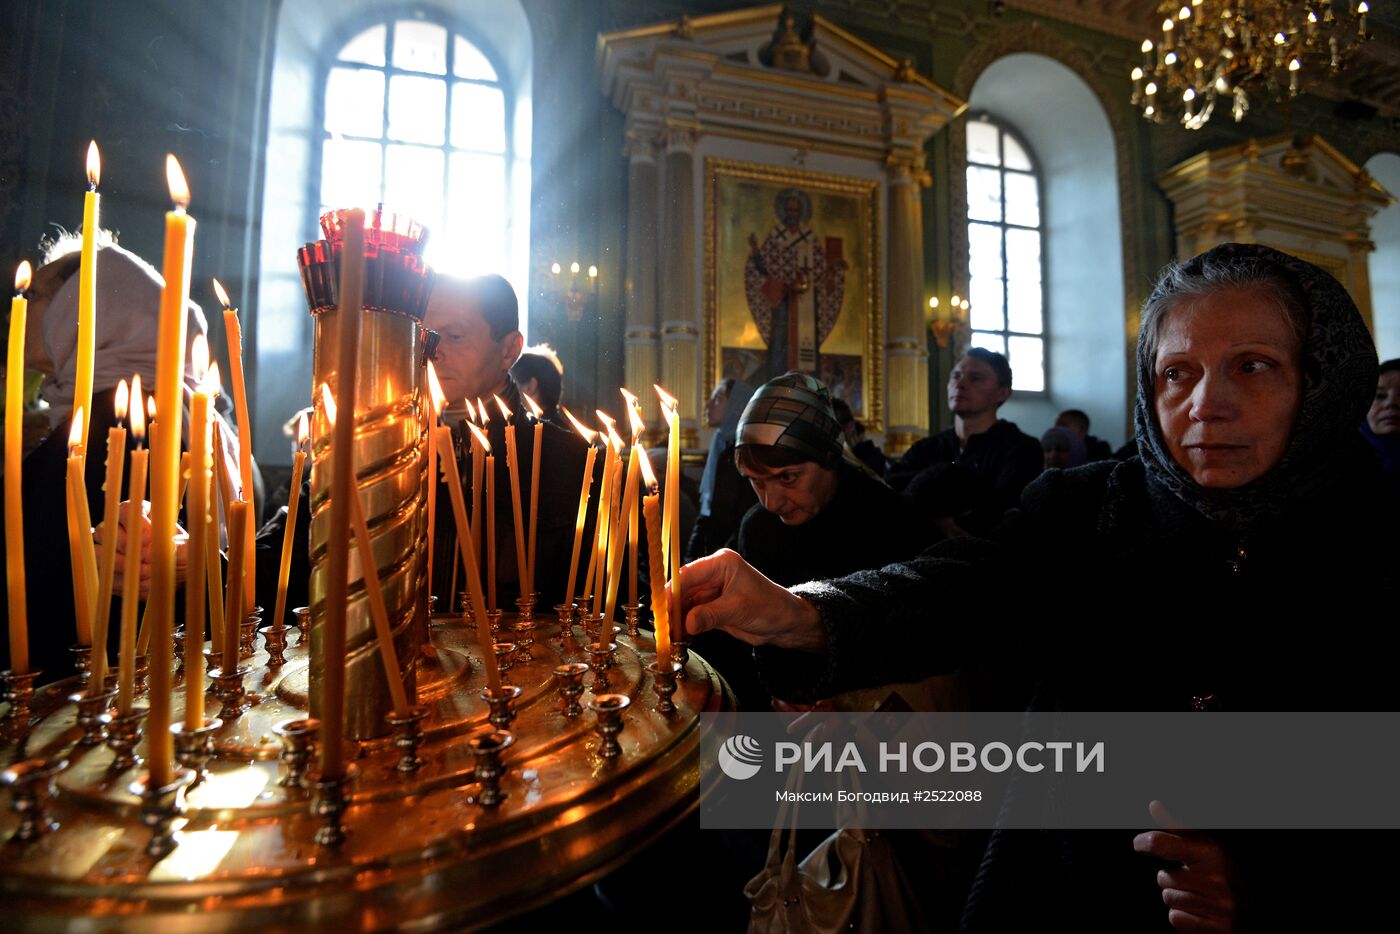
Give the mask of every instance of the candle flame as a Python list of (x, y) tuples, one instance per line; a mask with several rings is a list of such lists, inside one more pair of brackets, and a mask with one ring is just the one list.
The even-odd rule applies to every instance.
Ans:
[(131, 386), (130, 412), (131, 416), (131, 433), (134, 440), (139, 443), (145, 435), (145, 418), (144, 407), (142, 402), (141, 379), (139, 374), (134, 374)]
[(615, 429), (615, 423), (608, 424), (608, 434), (610, 442), (614, 447), (619, 454), (626, 446), (624, 441)]
[(118, 421), (125, 419), (129, 406), (129, 390), (126, 379), (120, 380), (116, 391), (114, 405), (115, 416)]
[(222, 393), (222, 386), (220, 370), (216, 361), (210, 365), (207, 374), (203, 383), (203, 387), (208, 394), (212, 396), (216, 396)]
[(654, 384), (654, 388), (663, 406), (678, 411), (678, 400), (658, 385)]
[(645, 449), (643, 448), (639, 450), (639, 463), (642, 473), (642, 481), (647, 491), (647, 495), (656, 495), (658, 491), (658, 482)]
[(645, 430), (645, 425), (635, 396), (630, 396), (629, 392), (630, 399), (629, 400), (628, 415), (630, 423), (632, 435), (632, 443), (636, 444)]
[(337, 411), (335, 403), (327, 383), (323, 382), (321, 385), (321, 392), (323, 407), (327, 421), (332, 428), (335, 426)]
[(86, 164), (87, 179), (91, 190), (96, 190), (100, 181), (101, 167), (100, 155), (96, 142), (91, 140), (87, 151)]
[(534, 420), (538, 421), (542, 419), (543, 410), (528, 394), (522, 393), (522, 397), (529, 409)]
[(190, 192), (183, 172), (177, 160), (173, 154), (167, 154), (166, 172), (171, 200), (182, 210), (188, 207), (190, 199)]
[(565, 407), (561, 406), (563, 412), (579, 434), (586, 442), (591, 445), (597, 437), (598, 433), (589, 429), (585, 426)]
[(81, 447), (82, 442), (83, 422), (83, 409), (80, 405), (74, 411), (68, 442), (69, 457), (73, 456), (75, 449)]
[[(427, 375), (434, 416), (439, 416), (445, 404), (445, 396), (433, 364), (430, 360), (427, 366)], [(329, 398), (329, 392), (327, 388), (325, 397)], [(323, 383), (323, 390), (327, 387)]]
[(491, 454), (491, 445), (486, 435), (478, 425), (468, 423), (468, 428), (477, 439), (483, 448), (483, 452), (486, 456)]
[(28, 290), (32, 280), (32, 268), (30, 262), (26, 260), (21, 262), (17, 268), (15, 276), (15, 289), (18, 294)]
[(194, 378), (201, 385), (207, 374), (209, 367), (209, 354), (207, 340), (203, 334), (196, 334), (191, 344), (190, 353), (190, 363)]
[(602, 433), (606, 435), (610, 433), (615, 422), (608, 414), (599, 409), (594, 412), (599, 419), (601, 423), (605, 426)]
[(512, 417), (512, 412), (498, 395), (492, 395), (504, 419), (508, 420)]
[(478, 421), (482, 426), (487, 426), (490, 421), (490, 417), (489, 412), (482, 399), (478, 397), (476, 405), (477, 405)]
[(229, 310), (231, 306), (230, 300), (226, 291), (217, 278), (212, 278), (212, 285), (217, 299), (225, 310)]
[(296, 431), (297, 443), (298, 448), (302, 447), (307, 441), (309, 434), (309, 421), (306, 413), (304, 411), (298, 418)]
[(469, 397), (463, 399), (468, 413), (468, 421), (474, 425), (478, 420), (476, 409)]
[(146, 409), (148, 421), (154, 421), (156, 417), (156, 409), (155, 400), (153, 395), (148, 395), (145, 397), (146, 401)]

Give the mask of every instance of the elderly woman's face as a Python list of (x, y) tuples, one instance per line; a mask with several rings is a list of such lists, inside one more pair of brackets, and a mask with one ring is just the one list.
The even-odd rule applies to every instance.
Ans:
[(1373, 402), (1367, 416), (1368, 423), (1373, 433), (1379, 436), (1400, 434), (1400, 371), (1391, 370), (1379, 376), (1377, 391)]
[(1171, 456), (1202, 487), (1232, 489), (1262, 476), (1282, 458), (1289, 441), (1301, 401), (1300, 346), (1285, 314), (1270, 298), (1252, 290), (1228, 290), (1167, 312), (1161, 327), (1154, 369), (1155, 412)]

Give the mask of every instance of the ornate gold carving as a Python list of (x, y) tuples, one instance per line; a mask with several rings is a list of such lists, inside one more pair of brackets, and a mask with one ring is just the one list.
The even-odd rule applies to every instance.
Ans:
[(882, 431), (885, 423), (884, 366), (884, 317), (881, 290), (881, 261), (884, 224), (877, 181), (740, 161), (706, 158), (704, 175), (704, 376), (713, 384), (721, 376), (718, 342), (716, 188), (720, 175), (786, 185), (849, 193), (868, 198), (866, 277), (868, 283), (866, 309), (866, 342), (869, 371), (867, 382), (870, 403), (867, 427), (873, 434)]
[(775, 31), (773, 39), (767, 50), (771, 57), (772, 67), (788, 71), (803, 73), (811, 73), (811, 46), (801, 38), (796, 29), (795, 17), (789, 13), (784, 13), (781, 17), (779, 26)]

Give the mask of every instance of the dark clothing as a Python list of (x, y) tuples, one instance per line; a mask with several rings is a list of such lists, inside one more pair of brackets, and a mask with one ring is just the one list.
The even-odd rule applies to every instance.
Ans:
[[(309, 558), (310, 516), (310, 465), (307, 463), (300, 493), (295, 534), (291, 551), (284, 624), (295, 625), (296, 621), (292, 611), (297, 607), (309, 606), (309, 582), (311, 571)], [(283, 505), (259, 530), (255, 538), (257, 551), (256, 572), (256, 605), (263, 607), (268, 625), (273, 625), (272, 615), (275, 611), (277, 585), (288, 509)]]
[[(860, 572), (838, 581), (804, 585), (796, 590), (819, 608), (831, 647), (825, 657), (764, 647), (755, 652), (762, 674), (776, 695), (805, 702), (863, 685), (916, 679), (988, 659), (1022, 672), (1035, 686), (1034, 708), (1070, 710), (1188, 710), (1192, 695), (1214, 694), (1225, 711), (1395, 709), (1392, 681), (1381, 667), (1400, 649), (1394, 629), (1366, 623), (1390, 618), (1400, 561), (1400, 545), (1378, 529), (1394, 528), (1400, 512), (1362, 450), (1337, 452), (1347, 465), (1343, 481), (1242, 534), (1207, 519), (1155, 480), (1139, 458), (1047, 473), (1026, 490), (1021, 507), (986, 539), (949, 539), (896, 569)], [(1066, 905), (1079, 931), (1167, 931), (1166, 916), (1152, 869), (1131, 852), (1133, 831), (1074, 832), (994, 832), (964, 918), (964, 931), (1043, 930), (1054, 905)], [(1360, 930), (1342, 920), (1356, 907), (1355, 893), (1384, 893), (1382, 884), (1358, 884), (1358, 875), (1385, 873), (1394, 861), (1370, 861), (1350, 845), (1373, 835), (1348, 835), (1343, 849), (1329, 836), (1269, 847), (1266, 834), (1220, 836), (1242, 876), (1238, 891), (1258, 894), (1242, 907), (1242, 930)], [(1281, 638), (1277, 627), (1296, 617), (1302, 581), (1326, 581), (1329, 592), (1346, 595), (1349, 607), (1343, 619), (1357, 630), (1344, 638)], [(1042, 625), (1041, 599), (1068, 581), (1089, 581), (1104, 594), (1103, 606), (1135, 608), (1131, 625), (1105, 618), (1072, 627)], [(1310, 869), (1309, 890), (1345, 903), (1326, 919), (1301, 891), (1287, 892), (1297, 859), (1327, 852), (1326, 867)], [(986, 618), (988, 593), (998, 594), (995, 626)], [(1306, 690), (1291, 673), (1306, 672)]]
[(852, 449), (855, 456), (878, 476), (883, 477), (889, 468), (890, 462), (883, 451), (873, 441), (866, 439), (857, 443)]
[(955, 519), (964, 530), (977, 535), (994, 528), (1005, 511), (1016, 504), (1024, 487), (1042, 471), (1044, 456), (1040, 441), (1019, 431), (1014, 423), (999, 419), (987, 431), (970, 436), (963, 447), (954, 428), (916, 442), (898, 463), (891, 465), (884, 478), (896, 490), (904, 493), (930, 516)]
[(1084, 440), (1088, 462), (1110, 459), (1114, 457), (1114, 452), (1109, 443), (1092, 435), (1087, 435)]
[[(843, 462), (839, 466), (837, 494), (817, 516), (800, 526), (785, 526), (777, 515), (755, 504), (743, 519), (737, 537), (737, 551), (752, 565), (776, 583), (786, 586), (848, 574), (858, 569), (879, 567), (914, 556), (938, 534), (935, 528), (906, 520), (907, 504), (898, 494), (853, 465)], [(749, 646), (723, 632), (711, 631), (696, 637), (696, 650), (716, 667), (734, 689), (742, 709), (769, 709), (769, 693), (759, 682)]]
[(700, 514), (697, 518), (685, 552), (685, 561), (692, 561), (734, 544), (743, 517), (759, 502), (752, 486), (738, 471), (734, 458), (736, 445), (731, 443), (719, 454), (714, 473), (714, 487), (709, 515)]

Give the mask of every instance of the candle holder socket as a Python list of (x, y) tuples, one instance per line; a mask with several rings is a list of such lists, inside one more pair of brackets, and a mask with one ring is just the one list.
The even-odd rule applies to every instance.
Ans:
[(293, 646), (300, 646), (305, 643), (309, 637), (310, 623), (310, 611), (309, 607), (295, 607), (292, 612), (296, 620), (297, 639)]
[(222, 719), (205, 717), (201, 727), (193, 729), (187, 728), (182, 722), (169, 725), (169, 729), (172, 735), (176, 760), (194, 774), (193, 784), (198, 784), (208, 777), (207, 764), (215, 754), (214, 733), (224, 725)]
[(223, 702), (218, 716), (226, 722), (231, 722), (239, 717), (246, 708), (245, 700), (246, 692), (244, 685), (244, 678), (249, 669), (240, 665), (230, 671), (223, 668), (217, 669), (213, 676), (216, 687), (216, 694)]
[(320, 721), (314, 718), (294, 718), (279, 722), (272, 729), (284, 746), (279, 756), (283, 771), (277, 782), (278, 786), (286, 788), (302, 788), (308, 765), (316, 750), (320, 727)]
[(107, 727), (112, 718), (109, 712), (113, 701), (117, 695), (117, 691), (104, 691), (91, 697), (81, 692), (70, 695), (67, 700), (77, 706), (77, 724), (83, 731), (77, 745), (88, 747), (99, 745), (106, 739)]
[(423, 722), (428, 715), (428, 707), (421, 705), (414, 705), (402, 717), (392, 710), (385, 718), (394, 731), (393, 745), (399, 750), (400, 757), (395, 767), (397, 771), (407, 773), (417, 771), (422, 765), (424, 760), (419, 757), (417, 753), (423, 739)]
[(518, 613), (518, 618), (520, 622), (533, 622), (533, 617), (534, 608), (538, 599), (536, 594), (523, 595), (515, 601)]
[(20, 674), (7, 669), (2, 675), (4, 686), (4, 698), (10, 705), (4, 721), (7, 732), (13, 734), (22, 733), (28, 730), (31, 713), (31, 704), (34, 693), (34, 681), (42, 672), (38, 670)]
[(672, 641), (672, 659), (681, 665), (677, 678), (684, 681), (687, 677), (687, 669), (690, 658), (691, 639), (677, 639)]
[(603, 613), (596, 614), (590, 613), (584, 615), (583, 622), (584, 634), (587, 640), (591, 642), (598, 641), (604, 618)]
[(173, 633), (172, 638), (175, 668), (174, 673), (174, 684), (183, 681), (185, 653), (185, 630), (181, 628)]
[(575, 662), (561, 665), (554, 669), (554, 678), (559, 692), (563, 700), (562, 715), (568, 718), (578, 717), (583, 710), (578, 701), (584, 689), (582, 681), (584, 676), (591, 668), (587, 663)]
[(349, 786), (358, 776), (358, 768), (354, 763), (345, 765), (345, 771), (341, 777), (327, 778), (318, 773), (308, 774), (304, 782), (313, 792), (311, 813), (322, 821), (315, 834), (315, 842), (324, 847), (338, 847), (346, 840), (347, 831), (343, 820), (350, 803)]
[(261, 609), (257, 608), (254, 612), (250, 613), (239, 623), (239, 660), (252, 658), (255, 654), (256, 633), (262, 620)]
[(681, 667), (678, 662), (662, 663), (658, 661), (646, 666), (653, 678), (653, 688), (658, 698), (655, 711), (665, 716), (673, 714), (677, 709), (672, 699), (677, 689), (677, 680)]
[(204, 654), (206, 669), (206, 691), (210, 693), (216, 698), (220, 697), (218, 683), (214, 680), (216, 675), (222, 666), (222, 652), (212, 649), (205, 649)]
[(590, 687), (591, 693), (596, 697), (612, 690), (608, 675), (613, 663), (613, 654), (616, 648), (616, 643), (610, 641), (606, 643), (595, 642), (588, 645), (587, 650), (593, 675), (592, 683)]
[(10, 808), (19, 821), (11, 840), (21, 843), (29, 843), (58, 828), (59, 824), (48, 817), (47, 806), (55, 794), (54, 779), (68, 766), (68, 760), (60, 758), (35, 758), (17, 762), (0, 772), (0, 784), (10, 788), (12, 798)]
[(571, 629), (574, 623), (578, 608), (578, 604), (571, 602), (556, 604), (553, 608), (556, 614), (560, 626), (561, 636), (565, 630)]
[(531, 649), (535, 642), (534, 635), (537, 623), (532, 619), (522, 619), (513, 626), (516, 647), (515, 662), (518, 664), (534, 660)]
[(137, 655), (134, 659), (134, 693), (139, 695), (145, 693), (147, 685), (147, 677), (149, 673), (149, 658), (145, 655)]
[(93, 649), (91, 645), (76, 644), (69, 647), (69, 651), (74, 657), (74, 668), (78, 678), (80, 686), (87, 686), (91, 673), (91, 656)]
[(279, 668), (286, 663), (285, 653), (291, 628), (283, 624), (279, 623), (267, 626), (257, 630), (262, 634), (266, 651), (268, 656), (267, 663), (270, 668)]
[(514, 642), (495, 642), (492, 647), (499, 673), (503, 676), (507, 673), (514, 663), (517, 646)]
[(624, 618), (626, 629), (628, 636), (635, 639), (639, 635), (638, 620), (638, 615), (641, 608), (641, 604), (624, 604), (622, 608), (624, 612)]
[(611, 693), (606, 693), (592, 697), (587, 706), (595, 713), (597, 720), (595, 728), (601, 740), (599, 755), (605, 759), (614, 759), (621, 754), (619, 736), (624, 726), (623, 715), (632, 702), (627, 695)]
[(486, 614), (491, 634), (493, 638), (500, 635), (502, 627), (503, 611), (497, 609), (493, 610), (487, 610)]
[(500, 781), (505, 771), (502, 759), (503, 753), (513, 745), (515, 738), (509, 731), (499, 730), (480, 733), (468, 738), (468, 746), (475, 759), (474, 777), (480, 786), (474, 802), (482, 807), (495, 808), (508, 797), (500, 789)]
[(522, 695), (522, 689), (516, 685), (503, 684), (499, 689), (483, 688), (479, 694), (487, 702), (489, 710), (489, 722), (499, 730), (508, 730), (516, 715), (513, 703)]
[(135, 751), (141, 736), (143, 723), (148, 713), (148, 708), (134, 708), (128, 713), (111, 717), (107, 729), (107, 744), (114, 754), (110, 767), (112, 771), (120, 773), (128, 770), (139, 764), (140, 760)]
[(141, 822), (152, 829), (152, 835), (144, 851), (154, 860), (160, 860), (175, 849), (174, 823), (184, 811), (184, 794), (187, 787), (194, 781), (195, 775), (190, 770), (181, 768), (176, 770), (170, 782), (160, 786), (154, 783), (150, 774), (141, 776), (128, 786), (129, 792), (141, 800)]

